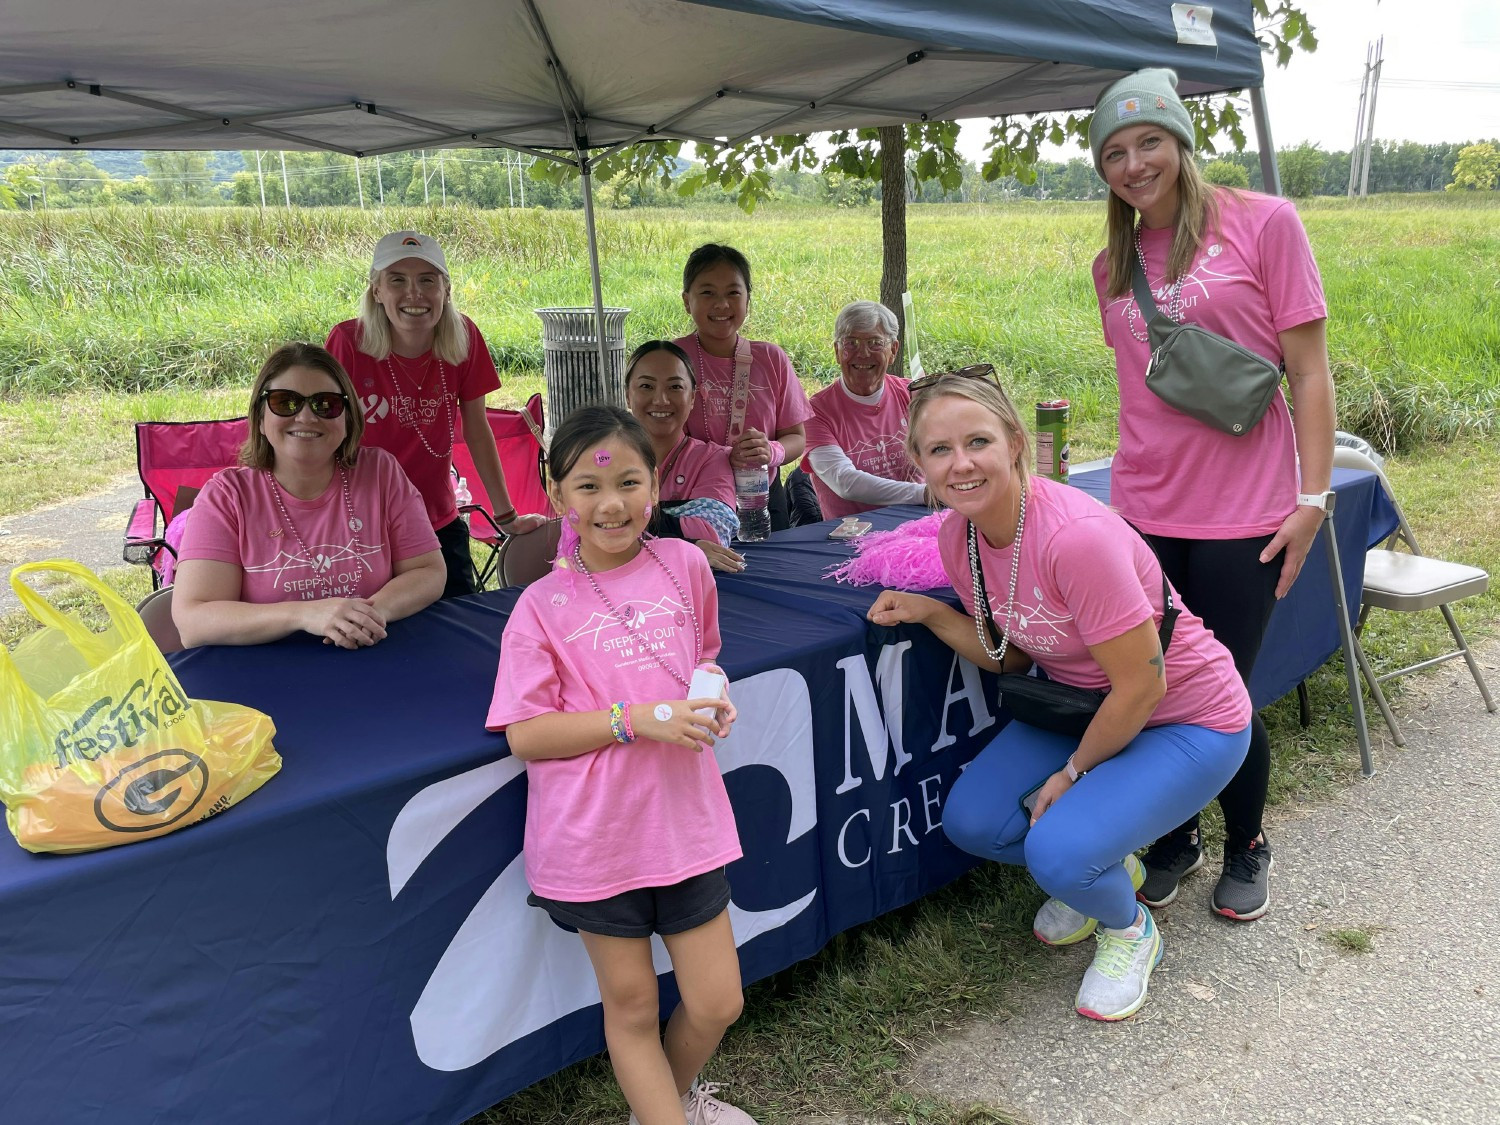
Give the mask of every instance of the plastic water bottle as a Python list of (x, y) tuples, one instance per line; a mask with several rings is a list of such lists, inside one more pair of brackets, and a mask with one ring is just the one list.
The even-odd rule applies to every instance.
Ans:
[[(472, 495), (467, 485), (466, 478), (459, 476), (455, 473), (453, 479), (453, 490), (455, 502), (460, 509), (472, 503)], [(463, 516), (463, 517), (466, 521), (468, 516)]]
[(770, 520), (768, 506), (770, 482), (768, 466), (734, 469), (737, 512), (740, 524), (738, 538), (742, 542), (756, 542), (765, 540), (770, 532)]

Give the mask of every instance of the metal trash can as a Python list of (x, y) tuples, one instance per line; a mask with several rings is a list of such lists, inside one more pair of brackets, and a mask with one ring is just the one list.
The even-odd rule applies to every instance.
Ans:
[(604, 307), (604, 336), (608, 370), (600, 374), (594, 308), (542, 308), (534, 310), (542, 321), (546, 394), (546, 421), (548, 435), (576, 407), (593, 404), (623, 405), (623, 373), (625, 354), (624, 321), (630, 309), (614, 307)]

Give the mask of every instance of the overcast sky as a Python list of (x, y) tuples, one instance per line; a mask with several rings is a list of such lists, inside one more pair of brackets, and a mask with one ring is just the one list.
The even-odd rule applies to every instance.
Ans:
[[(1368, 45), (1384, 35), (1383, 63), (1375, 111), (1376, 139), (1433, 143), (1500, 138), (1500, 0), (1301, 0), (1320, 42), (1316, 53), (1295, 53), (1287, 68), (1279, 69), (1267, 54), (1266, 92), (1274, 144), (1279, 150), (1310, 140), (1328, 151), (1349, 151), (1352, 147)], [(989, 130), (985, 121), (967, 123), (959, 144), (965, 155), (982, 161), (981, 148)], [(1072, 144), (1043, 154), (1054, 159), (1086, 158), (1088, 153)], [(1254, 131), (1247, 119), (1247, 147), (1255, 148)]]

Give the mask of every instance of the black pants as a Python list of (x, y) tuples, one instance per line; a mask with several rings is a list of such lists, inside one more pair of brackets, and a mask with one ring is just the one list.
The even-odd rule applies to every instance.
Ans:
[(824, 519), (816, 491), (809, 475), (799, 467), (794, 469), (786, 476), (785, 487), (787, 493), (791, 527), (802, 526), (820, 522)]
[[(1165, 572), (1187, 608), (1199, 616), (1230, 653), (1246, 687), (1275, 601), (1275, 589), (1284, 559), (1284, 551), (1267, 564), (1259, 563), (1259, 556), (1273, 536), (1231, 540), (1197, 540), (1148, 535)], [(1268, 733), (1258, 713), (1252, 715), (1250, 745), (1244, 763), (1218, 797), (1225, 821), (1226, 847), (1241, 847), (1260, 834), (1269, 780), (1270, 756)], [(1181, 833), (1197, 829), (1197, 816), (1176, 831)]]
[(768, 505), (772, 531), (782, 531), (792, 526), (787, 493), (781, 479), (779, 470), (772, 470), (770, 474), (770, 483)]
[(443, 527), (435, 530), (447, 571), (447, 579), (442, 597), (447, 598), (476, 593), (468, 527), (459, 516)]

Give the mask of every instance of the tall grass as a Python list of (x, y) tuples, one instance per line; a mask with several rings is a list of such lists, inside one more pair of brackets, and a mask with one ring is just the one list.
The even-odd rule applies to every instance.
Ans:
[[(0, 396), (12, 398), (65, 392), (243, 385), (266, 352), (289, 337), (321, 339), (332, 324), (353, 314), (373, 242), (382, 232), (409, 226), (432, 232), (449, 248), (457, 304), (480, 324), (505, 376), (536, 376), (543, 362), (536, 307), (590, 303), (583, 218), (570, 212), (390, 208), (383, 210), (126, 209), (0, 214)], [(1500, 259), (1500, 197), (1401, 196), (1354, 202), (1318, 200), (1305, 215), (1331, 304), (1329, 335), (1344, 420), (1386, 444), (1406, 446), (1493, 430), (1500, 377), (1500, 312), (1494, 263)], [(1071, 397), (1084, 445), (1112, 445), (1115, 400), (1110, 353), (1102, 345), (1088, 267), (1101, 242), (1102, 214), (1097, 204), (914, 207), (909, 224), (910, 277), (924, 357), (930, 369), (986, 357), (1012, 371), (1019, 393)], [(690, 248), (707, 239), (730, 241), (746, 251), (756, 270), (750, 333), (782, 343), (811, 386), (835, 376), (829, 337), (833, 315), (845, 301), (878, 293), (881, 233), (876, 211), (771, 206), (749, 218), (734, 210), (604, 212), (598, 223), (605, 301), (633, 308), (626, 328), (632, 341), (686, 330), (679, 294), (681, 264)]]

